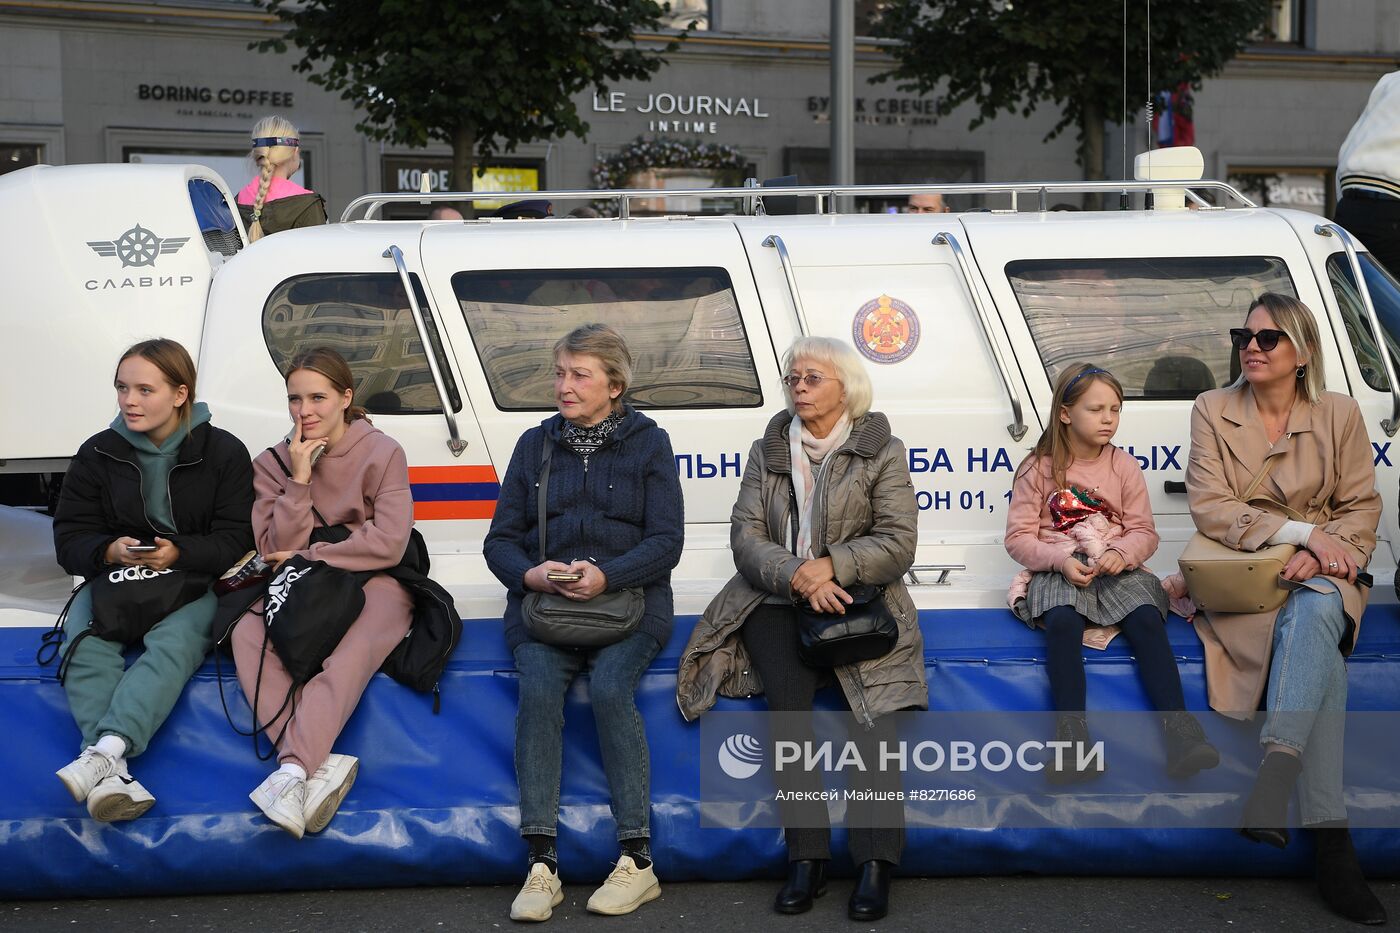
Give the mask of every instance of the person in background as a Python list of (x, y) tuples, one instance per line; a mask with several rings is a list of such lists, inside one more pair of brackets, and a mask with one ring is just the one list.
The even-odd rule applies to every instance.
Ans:
[(440, 205), (432, 208), (428, 215), (428, 220), (443, 220), (460, 221), (464, 220), (463, 214), (455, 207), (447, 205)]
[(1337, 180), (1342, 194), (1335, 213), (1336, 222), (1358, 237), (1382, 265), (1394, 275), (1400, 276), (1400, 70), (1382, 77), (1373, 89), (1365, 108), (1343, 142), (1338, 155)]
[(251, 243), (268, 234), (299, 227), (319, 225), (327, 222), (324, 200), (318, 194), (290, 181), (291, 177), (301, 169), (299, 132), (296, 127), (283, 116), (267, 116), (253, 127), (251, 155), (258, 169), (258, 175), (238, 193), (236, 200)]
[(909, 197), (904, 213), (947, 213), (951, 211), (942, 193), (916, 193)]
[(546, 199), (531, 199), (508, 203), (484, 216), (506, 219), (543, 219), (555, 216), (552, 202)]

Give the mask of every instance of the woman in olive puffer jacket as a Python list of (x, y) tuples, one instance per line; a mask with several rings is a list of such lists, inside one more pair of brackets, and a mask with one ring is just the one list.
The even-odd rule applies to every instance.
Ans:
[[(901, 579), (914, 561), (918, 512), (904, 444), (892, 435), (885, 415), (869, 411), (872, 390), (860, 359), (849, 346), (826, 337), (798, 339), (784, 357), (789, 410), (774, 417), (751, 450), (731, 522), (731, 544), (738, 571), (707, 608), (694, 629), (678, 670), (678, 706), (689, 721), (711, 707), (718, 695), (743, 696), (765, 693), (770, 711), (788, 713), (774, 719), (774, 738), (811, 740), (810, 721), (793, 713), (809, 712), (820, 679), (834, 675), (859, 726), (853, 732), (866, 760), (891, 732), (882, 716), (895, 710), (927, 708), (927, 687), (917, 613)], [(841, 611), (851, 600), (846, 588), (859, 584), (884, 586), (884, 602), (899, 626), (896, 646), (882, 657), (823, 670), (809, 666), (798, 656), (798, 624), (792, 601), (801, 598), (820, 611)], [(825, 802), (800, 799), (821, 787), (820, 775), (788, 771), (779, 774), (780, 785), (800, 798), (780, 802), (790, 863), (789, 876), (774, 905), (780, 913), (803, 913), (823, 891), (830, 836)], [(852, 919), (875, 920), (887, 911), (890, 873), (904, 847), (901, 803), (853, 801), (848, 811), (853, 860), (860, 866), (860, 877), (848, 907)], [(884, 775), (884, 782), (898, 790), (899, 774)]]

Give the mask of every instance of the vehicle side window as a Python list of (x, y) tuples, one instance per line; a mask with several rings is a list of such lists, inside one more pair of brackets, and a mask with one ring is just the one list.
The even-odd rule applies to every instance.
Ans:
[[(355, 380), (357, 403), (378, 414), (441, 413), (442, 407), (400, 277), (393, 273), (328, 273), (296, 276), (278, 284), (263, 306), (263, 328), (266, 345), (280, 372), (297, 353), (321, 346), (334, 348), (349, 362)], [(442, 346), (419, 278), (413, 276), (413, 286), (434, 346)], [(444, 356), (437, 348), (439, 364), (454, 411), (461, 408), (460, 396)]]
[(763, 397), (730, 278), (723, 268), (638, 269), (459, 272), (451, 280), (497, 407), (502, 410), (553, 410), (553, 344), (575, 327), (588, 323), (608, 323), (625, 336), (633, 356), (633, 382), (628, 397), (638, 408), (667, 409), (762, 406)]
[[(1371, 389), (1388, 392), (1390, 387), (1370, 323), (1366, 314), (1345, 253), (1334, 253), (1327, 260), (1327, 273), (1341, 310), (1347, 337), (1356, 355), (1362, 378)], [(1400, 287), (1387, 271), (1365, 254), (1358, 254), (1370, 295), (1385, 334), (1393, 363), (1400, 368), (1400, 345), (1395, 336), (1400, 332)]]
[(1230, 384), (1239, 375), (1227, 330), (1241, 325), (1252, 299), (1265, 290), (1297, 296), (1284, 260), (1271, 257), (1202, 257), (1095, 260), (1027, 260), (1008, 263), (1006, 272), (1052, 383), (1064, 367), (1079, 361), (1095, 362), (1112, 369), (1129, 399), (1194, 399), (1200, 392)]
[(187, 188), (193, 209), (207, 249), (227, 257), (235, 255), (243, 245), (234, 217), (232, 209), (217, 186), (208, 180), (196, 178), (188, 181)]

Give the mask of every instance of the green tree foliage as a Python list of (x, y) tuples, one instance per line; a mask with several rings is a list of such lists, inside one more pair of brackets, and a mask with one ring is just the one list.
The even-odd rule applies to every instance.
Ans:
[[(967, 101), (979, 109), (970, 126), (973, 130), (1000, 112), (1028, 114), (1047, 101), (1059, 107), (1061, 116), (1045, 139), (1053, 139), (1070, 126), (1078, 127), (1078, 159), (1087, 179), (1103, 179), (1103, 128), (1106, 120), (1121, 125), (1143, 111), (1149, 92), (1173, 89), (1185, 82), (1198, 89), (1203, 78), (1217, 75), (1266, 22), (1271, 0), (1178, 0), (1153, 4), (1150, 9), (1151, 89), (1147, 84), (1149, 6), (1146, 0), (1130, 0), (1125, 4), (1108, 0), (889, 0), (878, 28), (882, 35), (902, 40), (892, 51), (898, 65), (874, 80), (895, 80), (899, 89), (926, 94), (938, 93), (937, 114), (945, 116)], [(1126, 34), (1128, 112), (1124, 112), (1124, 44)]]
[(356, 128), (372, 139), (416, 147), (437, 139), (453, 146), (453, 186), (466, 188), (474, 153), (482, 162), (498, 151), (512, 152), (520, 144), (589, 132), (572, 98), (589, 87), (602, 94), (613, 81), (648, 78), (663, 65), (663, 56), (679, 47), (675, 40), (653, 51), (639, 47), (634, 34), (660, 28), (667, 5), (650, 0), (256, 0), (289, 27), (283, 35), (251, 44), (259, 50), (285, 53), (290, 42), (302, 53), (294, 70), (310, 74), (309, 80), (349, 100), (366, 115)]

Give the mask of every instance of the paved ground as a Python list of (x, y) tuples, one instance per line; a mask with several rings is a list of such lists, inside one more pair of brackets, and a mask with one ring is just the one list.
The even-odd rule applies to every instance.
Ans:
[[(901, 933), (976, 931), (1171, 931), (1355, 931), (1361, 928), (1328, 915), (1309, 880), (1164, 878), (1022, 878), (901, 879), (895, 884), (891, 916), (876, 924), (855, 924), (844, 916), (850, 880), (838, 880), (810, 914), (785, 918), (770, 911), (776, 882), (667, 884), (662, 897), (629, 917), (609, 918), (589, 915), (583, 908), (591, 889), (586, 886), (566, 887), (567, 898), (544, 929), (586, 931), (763, 931), (897, 931)], [(528, 929), (506, 917), (513, 887), (469, 887), (103, 900), (8, 902), (0, 905), (0, 928), (30, 930), (221, 930), (301, 933), (373, 931), (458, 931)], [(1393, 917), (1400, 918), (1400, 881), (1386, 879), (1373, 886)]]

